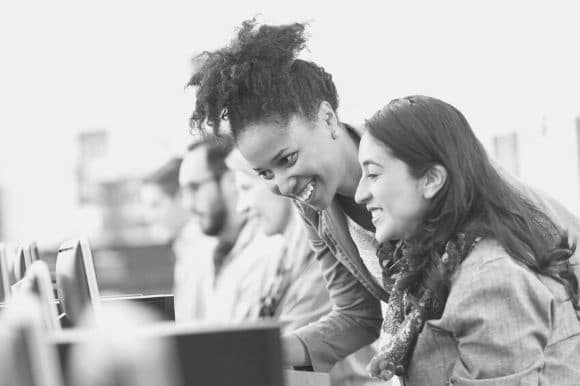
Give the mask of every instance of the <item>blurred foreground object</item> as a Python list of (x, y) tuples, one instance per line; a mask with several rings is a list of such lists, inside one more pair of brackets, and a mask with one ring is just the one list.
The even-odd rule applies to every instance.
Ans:
[(45, 331), (58, 331), (61, 329), (56, 302), (52, 285), (49, 269), (46, 263), (42, 261), (35, 261), (30, 267), (23, 278), (12, 287), (12, 296), (17, 296), (23, 294), (31, 294), (37, 297), (42, 325)]
[(119, 301), (114, 303), (104, 303), (99, 315), (84, 315), (80, 321), (79, 327), (92, 330), (97, 339), (91, 339), (72, 347), (70, 358), (70, 385), (101, 386), (109, 385), (122, 386), (155, 386), (159, 385), (174, 386), (180, 386), (177, 367), (178, 359), (172, 342), (159, 336), (148, 336), (134, 333), (136, 328), (161, 320), (152, 311), (139, 304)]
[(44, 338), (41, 313), (39, 301), (31, 294), (25, 292), (20, 294), (16, 294), (8, 306), (3, 312), (0, 319), (0, 385), (21, 386), (63, 386), (62, 380), (57, 366), (56, 353), (53, 346), (47, 344)]

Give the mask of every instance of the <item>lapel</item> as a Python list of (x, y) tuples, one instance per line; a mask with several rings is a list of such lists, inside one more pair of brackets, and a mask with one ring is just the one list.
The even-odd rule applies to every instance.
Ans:
[(366, 267), (360, 256), (357, 248), (350, 235), (344, 212), (338, 201), (334, 198), (330, 207), (322, 211), (321, 222), (319, 225), (319, 234), (324, 233), (324, 228), (328, 229), (327, 237), (330, 237), (335, 246), (333, 253), (375, 297), (383, 301), (387, 302), (389, 298), (389, 294), (373, 279), (371, 274)]

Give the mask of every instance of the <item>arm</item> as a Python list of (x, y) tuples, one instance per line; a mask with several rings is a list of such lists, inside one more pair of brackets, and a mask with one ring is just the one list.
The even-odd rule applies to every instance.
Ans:
[(329, 296), (324, 284), (319, 265), (317, 261), (309, 261), (305, 270), (297, 277), (294, 280), (287, 292), (283, 301), (280, 305), (281, 311), (279, 319), (283, 324), (283, 332), (290, 332), (316, 321), (330, 312), (331, 306)]
[[(335, 363), (364, 346), (373, 342), (378, 336), (382, 320), (380, 302), (370, 294), (345, 266), (341, 264), (331, 252), (326, 244), (318, 235), (314, 226), (303, 216), (306, 222), (312, 247), (319, 262), (333, 306), (332, 311), (317, 322), (312, 323), (293, 332), (294, 337), (284, 338), (287, 344), (286, 357), (290, 365), (302, 365), (306, 363), (292, 363), (294, 359), (299, 360), (310, 359), (312, 365), (316, 371), (328, 371)], [(296, 337), (301, 342), (301, 348), (297, 344)]]
[(453, 286), (446, 306), (451, 329), (457, 340), (459, 357), (454, 366), (449, 384), (469, 385), (538, 384), (539, 369), (543, 366), (543, 352), (548, 340), (552, 321), (550, 312), (552, 297), (550, 292), (533, 273), (508, 257), (500, 257), (469, 269), (464, 273), (460, 273), (457, 281)]

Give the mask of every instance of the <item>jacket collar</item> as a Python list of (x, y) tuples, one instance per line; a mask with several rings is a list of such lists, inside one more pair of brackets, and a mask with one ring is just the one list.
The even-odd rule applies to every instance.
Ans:
[(328, 228), (330, 234), (335, 245), (334, 255), (349, 269), (374, 296), (386, 302), (388, 301), (389, 295), (384, 288), (371, 279), (372, 275), (368, 270), (361, 258), (358, 250), (350, 234), (345, 214), (338, 200), (335, 197), (329, 207), (321, 212), (321, 222), (320, 226)]

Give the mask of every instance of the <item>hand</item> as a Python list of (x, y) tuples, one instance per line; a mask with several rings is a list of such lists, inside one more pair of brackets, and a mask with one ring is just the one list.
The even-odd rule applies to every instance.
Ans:
[(394, 375), (391, 363), (387, 361), (385, 357), (378, 353), (372, 359), (367, 369), (372, 377), (380, 379), (386, 381), (390, 380)]
[(387, 360), (387, 353), (391, 350), (393, 343), (393, 338), (388, 334), (382, 337), (382, 346), (379, 350), (371, 360), (367, 368), (367, 369), (372, 377), (387, 381), (391, 379), (395, 375), (393, 365), (390, 361)]
[(290, 366), (311, 366), (311, 361), (308, 352), (300, 339), (292, 333), (282, 336), (282, 342), (283, 360), (285, 365)]

